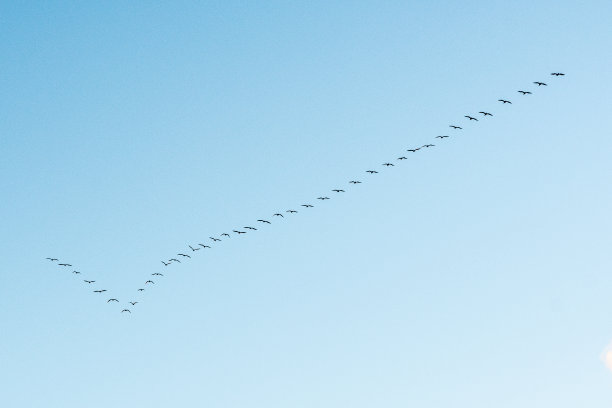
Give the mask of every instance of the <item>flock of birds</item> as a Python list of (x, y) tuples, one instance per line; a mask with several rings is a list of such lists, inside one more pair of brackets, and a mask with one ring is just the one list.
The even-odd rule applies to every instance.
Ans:
[[(212, 246), (204, 243), (195, 243), (187, 245), (188, 250), (183, 251), (166, 260), (160, 260), (164, 267), (182, 263), (191, 259), (198, 251), (212, 249)], [(230, 239), (233, 235), (227, 232), (223, 232), (218, 236), (209, 236), (207, 242), (213, 245), (226, 239)], [(163, 273), (156, 272), (151, 274), (154, 278), (147, 278), (142, 287), (137, 289), (136, 293), (145, 292), (147, 285), (155, 285), (154, 279), (158, 277), (164, 277)], [(241, 228), (230, 230), (236, 237), (252, 231), (257, 231), (259, 228), (252, 226), (245, 226)], [(469, 115), (463, 115), (470, 121), (478, 121), (494, 115), (486, 111), (479, 111), (482, 116), (478, 117)], [(283, 213), (279, 212), (273, 213), (270, 217), (275, 218), (283, 219), (286, 213), (288, 216), (299, 213), (294, 209), (287, 209)], [(407, 152), (413, 153), (435, 147), (434, 144), (429, 143), (420, 146), (407, 149)], [(72, 268), (72, 264), (64, 262), (60, 262), (58, 258), (48, 257), (46, 259), (62, 268)], [(120, 313), (131, 313), (130, 307), (133, 307), (140, 302), (132, 300), (125, 303)], [(261, 218), (256, 220), (259, 226), (272, 225), (272, 220)], [(82, 281), (88, 286), (94, 286), (97, 280), (86, 279)], [(121, 303), (117, 298), (111, 297), (106, 300), (107, 304)], [(107, 289), (100, 289), (96, 288), (92, 292), (99, 295), (106, 293)], [(516, 91), (523, 96), (532, 95), (532, 91), (521, 90)], [(532, 82), (538, 87), (547, 86), (547, 83), (539, 81)], [(448, 126), (455, 131), (462, 130), (462, 127), (454, 124)], [(347, 192), (343, 189), (337, 188), (330, 191), (337, 194)], [(438, 135), (434, 137), (441, 140), (452, 137), (450, 135)], [(348, 183), (352, 185), (362, 184), (361, 180), (350, 180)], [(309, 203), (299, 205), (305, 209), (312, 208), (315, 206)], [(371, 169), (364, 171), (370, 175), (378, 174), (377, 170)], [(509, 99), (498, 99), (503, 105), (512, 103)], [(320, 196), (315, 199), (322, 201), (329, 200), (331, 197), (324, 196)], [(565, 76), (565, 73), (555, 72), (550, 74), (555, 77)], [(384, 162), (382, 166), (389, 167), (393, 167), (396, 165), (390, 162)], [(76, 276), (83, 275), (80, 271), (72, 270), (72, 274)], [(405, 156), (400, 156), (395, 160), (400, 161), (409, 159)]]

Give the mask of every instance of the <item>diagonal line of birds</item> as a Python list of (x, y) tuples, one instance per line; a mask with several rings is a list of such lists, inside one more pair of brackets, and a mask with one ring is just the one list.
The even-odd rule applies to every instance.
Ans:
[[(166, 260), (160, 261), (166, 267), (187, 262), (202, 250), (208, 250), (214, 247), (208, 244), (214, 245), (235, 236), (239, 236), (251, 232), (258, 231), (258, 227), (250, 226), (246, 226), (230, 230), (232, 233), (224, 232), (216, 236), (209, 236), (205, 243), (197, 243), (189, 244), (186, 249)], [(272, 219), (281, 221), (286, 217), (295, 216), (299, 211), (295, 209), (288, 209), (281, 212), (272, 213), (270, 219), (264, 218), (257, 219), (255, 224), (261, 228), (272, 224)], [(107, 304), (122, 304), (120, 314), (131, 314), (131, 308), (140, 302), (133, 299), (127, 302), (122, 302), (113, 296), (105, 300)], [(93, 288), (92, 292), (97, 295), (104, 295), (109, 290), (98, 288), (96, 280), (82, 278), (85, 285), (89, 288)], [(156, 283), (152, 279), (165, 277), (162, 273), (151, 273), (152, 278), (148, 278), (136, 292), (140, 293)], [(486, 111), (479, 111), (477, 115), (463, 115), (469, 122), (482, 120), (495, 115)], [(73, 268), (72, 264), (65, 262), (53, 257), (44, 258), (61, 268), (69, 270)], [(429, 149), (437, 145), (428, 143), (423, 145), (405, 150), (412, 154)], [(315, 206), (309, 202), (298, 205), (306, 211)], [(364, 172), (370, 177), (380, 173), (376, 170), (369, 169)], [(347, 191), (342, 188), (336, 188), (329, 191), (335, 194), (341, 194)], [(519, 90), (516, 92), (523, 96), (532, 95), (532, 91)], [(355, 179), (347, 183), (353, 186), (363, 184), (361, 180)], [(453, 124), (448, 126), (454, 131), (464, 130), (461, 126)], [(497, 100), (503, 105), (512, 104), (510, 100), (501, 98)], [(435, 139), (443, 140), (452, 137), (449, 135), (436, 135)], [(549, 84), (539, 81), (532, 82), (539, 88)], [(391, 161), (380, 164), (388, 168), (396, 166)], [(75, 276), (81, 278), (82, 273), (74, 269), (70, 272)], [(550, 76), (557, 77), (566, 76), (560, 72), (552, 72)], [(408, 160), (408, 156), (401, 156), (396, 158), (397, 162)], [(332, 199), (327, 196), (320, 196), (315, 199), (322, 201)]]

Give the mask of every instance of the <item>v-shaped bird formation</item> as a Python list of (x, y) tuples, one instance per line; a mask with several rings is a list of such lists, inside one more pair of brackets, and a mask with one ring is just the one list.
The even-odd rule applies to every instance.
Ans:
[[(188, 244), (185, 250), (161, 261), (164, 267), (173, 267), (184, 262), (188, 262), (202, 250), (209, 249), (226, 239), (230, 239), (232, 236), (238, 236), (259, 230), (252, 226), (242, 226), (244, 227), (228, 230), (232, 233), (223, 232), (216, 236), (209, 236), (207, 242), (211, 244), (197, 243)], [(270, 219), (262, 218), (256, 220), (257, 225), (264, 227), (272, 225), (271, 219), (276, 217), (281, 222), (285, 217), (283, 213), (291, 217), (300, 212), (294, 209), (287, 209), (283, 211), (272, 213)], [(120, 314), (126, 313), (131, 314), (131, 309), (126, 308), (128, 303), (132, 308), (140, 302), (132, 299), (122, 303), (119, 299), (112, 297), (105, 300), (109, 305), (114, 303), (123, 304)], [(488, 117), (493, 117), (492, 113), (483, 110), (478, 112), (482, 116), (474, 115), (464, 115), (468, 122), (478, 122)], [(53, 257), (45, 258), (63, 269), (72, 268), (72, 264), (65, 262)], [(408, 148), (406, 152), (415, 153), (437, 146), (430, 143), (419, 146)], [(134, 290), (137, 294), (146, 290), (145, 288), (156, 284), (152, 279), (144, 280), (143, 287)], [(96, 284), (96, 280), (88, 279), (82, 279), (86, 287), (90, 287)], [(338, 187), (330, 190), (333, 194), (346, 193), (346, 189)], [(454, 124), (449, 125), (453, 132), (464, 130), (462, 126)], [(380, 173), (376, 170), (369, 169), (364, 172), (370, 177)], [(310, 203), (303, 203), (298, 206), (305, 208), (304, 212), (315, 206)], [(517, 92), (522, 96), (533, 95), (532, 91), (518, 90)], [(354, 186), (362, 184), (362, 180), (354, 179), (347, 183)], [(94, 286), (93, 293), (102, 294), (108, 291)], [(387, 168), (396, 167), (393, 162), (385, 162), (380, 165)], [(503, 105), (512, 104), (510, 100), (501, 98), (497, 100)], [(449, 135), (436, 135), (435, 139), (443, 140), (452, 137)], [(330, 197), (323, 195), (316, 198), (322, 202), (332, 199)], [(539, 81), (532, 82), (539, 88), (549, 84)], [(555, 72), (550, 76), (557, 77), (565, 76), (565, 73)], [(157, 277), (165, 277), (162, 273), (157, 272), (150, 275)], [(400, 161), (407, 160), (407, 156), (400, 156), (395, 160)], [(70, 272), (76, 276), (83, 274), (79, 271), (74, 270)]]

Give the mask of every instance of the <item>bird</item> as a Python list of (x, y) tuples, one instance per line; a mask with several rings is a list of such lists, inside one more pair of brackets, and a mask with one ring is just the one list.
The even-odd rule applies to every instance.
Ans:
[(145, 289), (143, 288), (139, 288), (138, 291), (145, 291)]
[(107, 303), (108, 303), (112, 301), (117, 302), (119, 302), (117, 299), (113, 298), (109, 299), (108, 298)]
[(532, 93), (528, 91), (524, 91), (520, 90), (518, 91), (516, 91), (524, 95), (532, 94)]
[(512, 104), (512, 102), (508, 100), (501, 99), (497, 100), (505, 104)]
[(189, 244), (189, 248), (193, 251), (197, 251), (201, 249), (202, 248), (195, 248), (190, 245)]
[(335, 189), (331, 191), (339, 193), (341, 192), (345, 192), (345, 190), (339, 189)]
[(231, 237), (229, 234), (225, 233), (224, 233), (220, 235), (223, 236)]
[(431, 144), (428, 144), (421, 146), (427, 148), (431, 147), (435, 147), (435, 145)]
[(203, 248), (212, 248), (210, 246), (206, 245), (199, 243), (201, 244), (197, 244), (199, 245)]
[(184, 254), (180, 253), (176, 255), (181, 256), (191, 258), (191, 256)]
[(165, 263), (167, 262), (161, 261), (164, 265), (164, 266), (168, 266), (171, 262)]
[(288, 210), (285, 212), (290, 213), (296, 213), (299, 211), (293, 210)]
[(470, 120), (478, 121), (478, 119), (470, 116), (468, 115), (463, 116), (467, 118)]
[(94, 293), (102, 293), (108, 291), (104, 289), (102, 290), (94, 290)]
[(413, 153), (418, 151), (419, 150), (421, 149), (419, 148), (415, 148), (411, 149), (407, 149), (407, 151), (412, 152), (413, 152)]
[(558, 72), (556, 73), (551, 73), (552, 76), (563, 76), (566, 74), (562, 73), (558, 73)]
[(138, 303), (140, 302), (134, 301), (133, 302), (129, 302), (131, 305), (132, 303), (132, 307), (133, 306)]
[(407, 158), (403, 156), (398, 158), (396, 159), (398, 160), (406, 160)]
[(536, 82), (532, 82), (535, 84), (539, 86), (547, 86), (547, 84), (542, 82), (534, 81)]
[(65, 263), (62, 263), (57, 265), (61, 266), (70, 267), (73, 265)]
[(308, 204), (302, 204), (301, 206), (305, 207), (306, 208), (311, 208), (315, 206)]
[(377, 174), (378, 172), (373, 170), (369, 170), (365, 172), (372, 174)]
[(154, 284), (156, 284), (151, 280), (147, 280), (145, 283), (145, 285), (149, 283)]
[(275, 216), (279, 216), (284, 218), (284, 216), (283, 215), (279, 213), (276, 213), (272, 215)]
[(439, 139), (448, 138), (450, 137), (446, 135), (438, 135), (440, 136), (436, 136), (435, 138), (441, 138)]
[(74, 270), (76, 271), (71, 272), (74, 274), (81, 274), (81, 272)]
[(316, 199), (323, 200), (328, 200), (331, 198), (327, 197), (319, 197)]
[(89, 284), (96, 282), (93, 280), (85, 280), (83, 281)]
[(131, 311), (128, 309), (123, 309), (121, 312), (121, 313), (126, 312), (130, 313), (131, 315)]
[(155, 276), (165, 276), (163, 274), (159, 273), (153, 273), (150, 275)]
[(480, 111), (479, 113), (483, 114), (485, 116), (493, 116), (492, 114), (488, 112)]
[(462, 127), (453, 125), (450, 125), (448, 126), (454, 129), (462, 129)]
[(217, 238), (212, 237), (208, 237), (215, 242), (219, 242), (222, 240)]
[(44, 259), (46, 259), (52, 261), (50, 262), (58, 261), (58, 259), (56, 258), (52, 258), (48, 257)]
[(394, 166), (394, 164), (390, 163), (383, 163), (382, 165), (387, 167), (392, 166)]
[(244, 234), (247, 232), (242, 231), (234, 230), (232, 231), (238, 234)]
[(266, 220), (260, 219), (259, 219), (256, 221), (268, 224), (271, 224), (271, 222)]
[(249, 226), (243, 228), (246, 228), (244, 229), (257, 230), (257, 228), (251, 227), (247, 227)]
[(355, 184), (361, 184), (361, 182), (356, 180), (353, 180), (348, 183)]
[(181, 261), (175, 258), (173, 258), (168, 261), (175, 261), (181, 263)]

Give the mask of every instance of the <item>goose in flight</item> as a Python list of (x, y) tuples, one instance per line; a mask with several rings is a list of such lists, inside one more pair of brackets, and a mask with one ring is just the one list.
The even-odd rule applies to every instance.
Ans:
[(425, 144), (427, 145), (423, 145), (422, 147), (427, 148), (431, 147), (435, 147), (435, 145), (431, 144)]
[(288, 210), (285, 212), (290, 213), (296, 213), (299, 211), (293, 210)]
[(480, 111), (479, 113), (483, 114), (485, 117), (488, 116), (493, 116), (492, 114), (488, 112)]
[(97, 293), (102, 293), (108, 291), (106, 290), (102, 289), (104, 290), (95, 290), (92, 292)]
[(348, 183), (355, 184), (361, 184), (361, 182), (356, 180), (353, 180)]
[(377, 174), (378, 172), (373, 170), (369, 170), (365, 172), (372, 174)]
[(212, 237), (208, 237), (215, 242), (219, 242), (222, 240), (217, 238)]
[(408, 158), (403, 156), (398, 158), (396, 159), (398, 160), (405, 160)]
[(58, 259), (56, 258), (52, 258), (48, 257), (44, 259), (46, 259), (52, 261), (50, 262), (58, 261)]
[(268, 224), (271, 224), (271, 222), (266, 220), (260, 219), (259, 219), (256, 221)]
[(240, 234), (244, 234), (247, 233), (243, 231), (233, 230), (234, 233)]
[(552, 76), (563, 76), (566, 74), (562, 73), (558, 73), (558, 72), (556, 73), (551, 73)]
[(449, 136), (445, 135), (439, 135), (434, 138), (438, 138), (442, 139), (445, 138), (449, 138)]
[(502, 99), (498, 99), (498, 101), (502, 102), (504, 104), (512, 104), (512, 102), (508, 100)]
[(147, 280), (145, 283), (145, 285), (149, 283), (154, 284), (156, 284), (151, 280)]
[(58, 266), (70, 267), (73, 265), (65, 263), (61, 263), (57, 265), (60, 265)]
[(386, 162), (388, 163), (383, 163), (382, 165), (387, 167), (394, 166), (394, 164), (390, 163)]
[(81, 272), (75, 270), (71, 273), (76, 274), (81, 274)]
[(192, 257), (186, 254), (179, 253), (176, 255), (186, 257), (188, 258), (190, 258)]
[(138, 303), (140, 302), (137, 301), (128, 302), (133, 305), (131, 306), (133, 306)]
[(478, 121), (478, 119), (468, 115), (463, 116), (467, 118), (470, 120)]
[(197, 251), (201, 249), (202, 248), (195, 248), (190, 245), (189, 244), (189, 248), (193, 251)]
[(144, 291), (146, 290), (143, 288), (139, 288), (138, 291), (141, 291), (139, 292)]
[(207, 245), (201, 244), (201, 243), (197, 245), (199, 245), (203, 248), (208, 248), (210, 249), (211, 247)]
[(165, 263), (167, 262), (161, 261), (164, 265), (164, 266), (168, 266), (171, 262)]
[(331, 191), (339, 193), (341, 192), (345, 192), (345, 190), (339, 189), (335, 189)]
[(301, 206), (305, 207), (306, 208), (311, 208), (315, 206), (308, 204), (302, 204)]
[(247, 226), (245, 227), (242, 228), (253, 230), (257, 230), (257, 228)]
[(224, 233), (220, 235), (223, 236), (231, 237), (229, 234), (225, 233)]
[(93, 280), (85, 280), (83, 281), (89, 284), (94, 283), (96, 282)]
[(284, 216), (283, 215), (279, 213), (276, 213), (272, 215), (275, 216), (279, 216), (284, 218)]
[(179, 263), (181, 263), (181, 261), (175, 258), (173, 258), (168, 261), (175, 261)]
[(421, 149), (419, 148), (415, 148), (411, 149), (407, 149), (407, 151), (412, 152), (413, 152), (413, 153), (418, 151), (419, 150)]
[(450, 125), (448, 126), (454, 129), (462, 129), (462, 127), (453, 125)]
[(117, 299), (113, 298), (109, 299), (108, 298), (107, 303), (108, 303), (112, 301), (115, 302), (119, 302)]
[(159, 273), (153, 273), (150, 275), (155, 276), (165, 276), (163, 274)]
[(128, 309), (123, 309), (121, 312), (121, 313), (126, 312), (130, 313), (131, 315), (131, 311)]
[(520, 90), (518, 91), (516, 91), (524, 95), (532, 94), (532, 93), (528, 91), (524, 91)]
[(331, 198), (327, 197), (319, 197), (316, 199), (323, 200), (328, 200)]
[(547, 84), (542, 82), (537, 81), (533, 82), (533, 83), (539, 86), (547, 86)]

